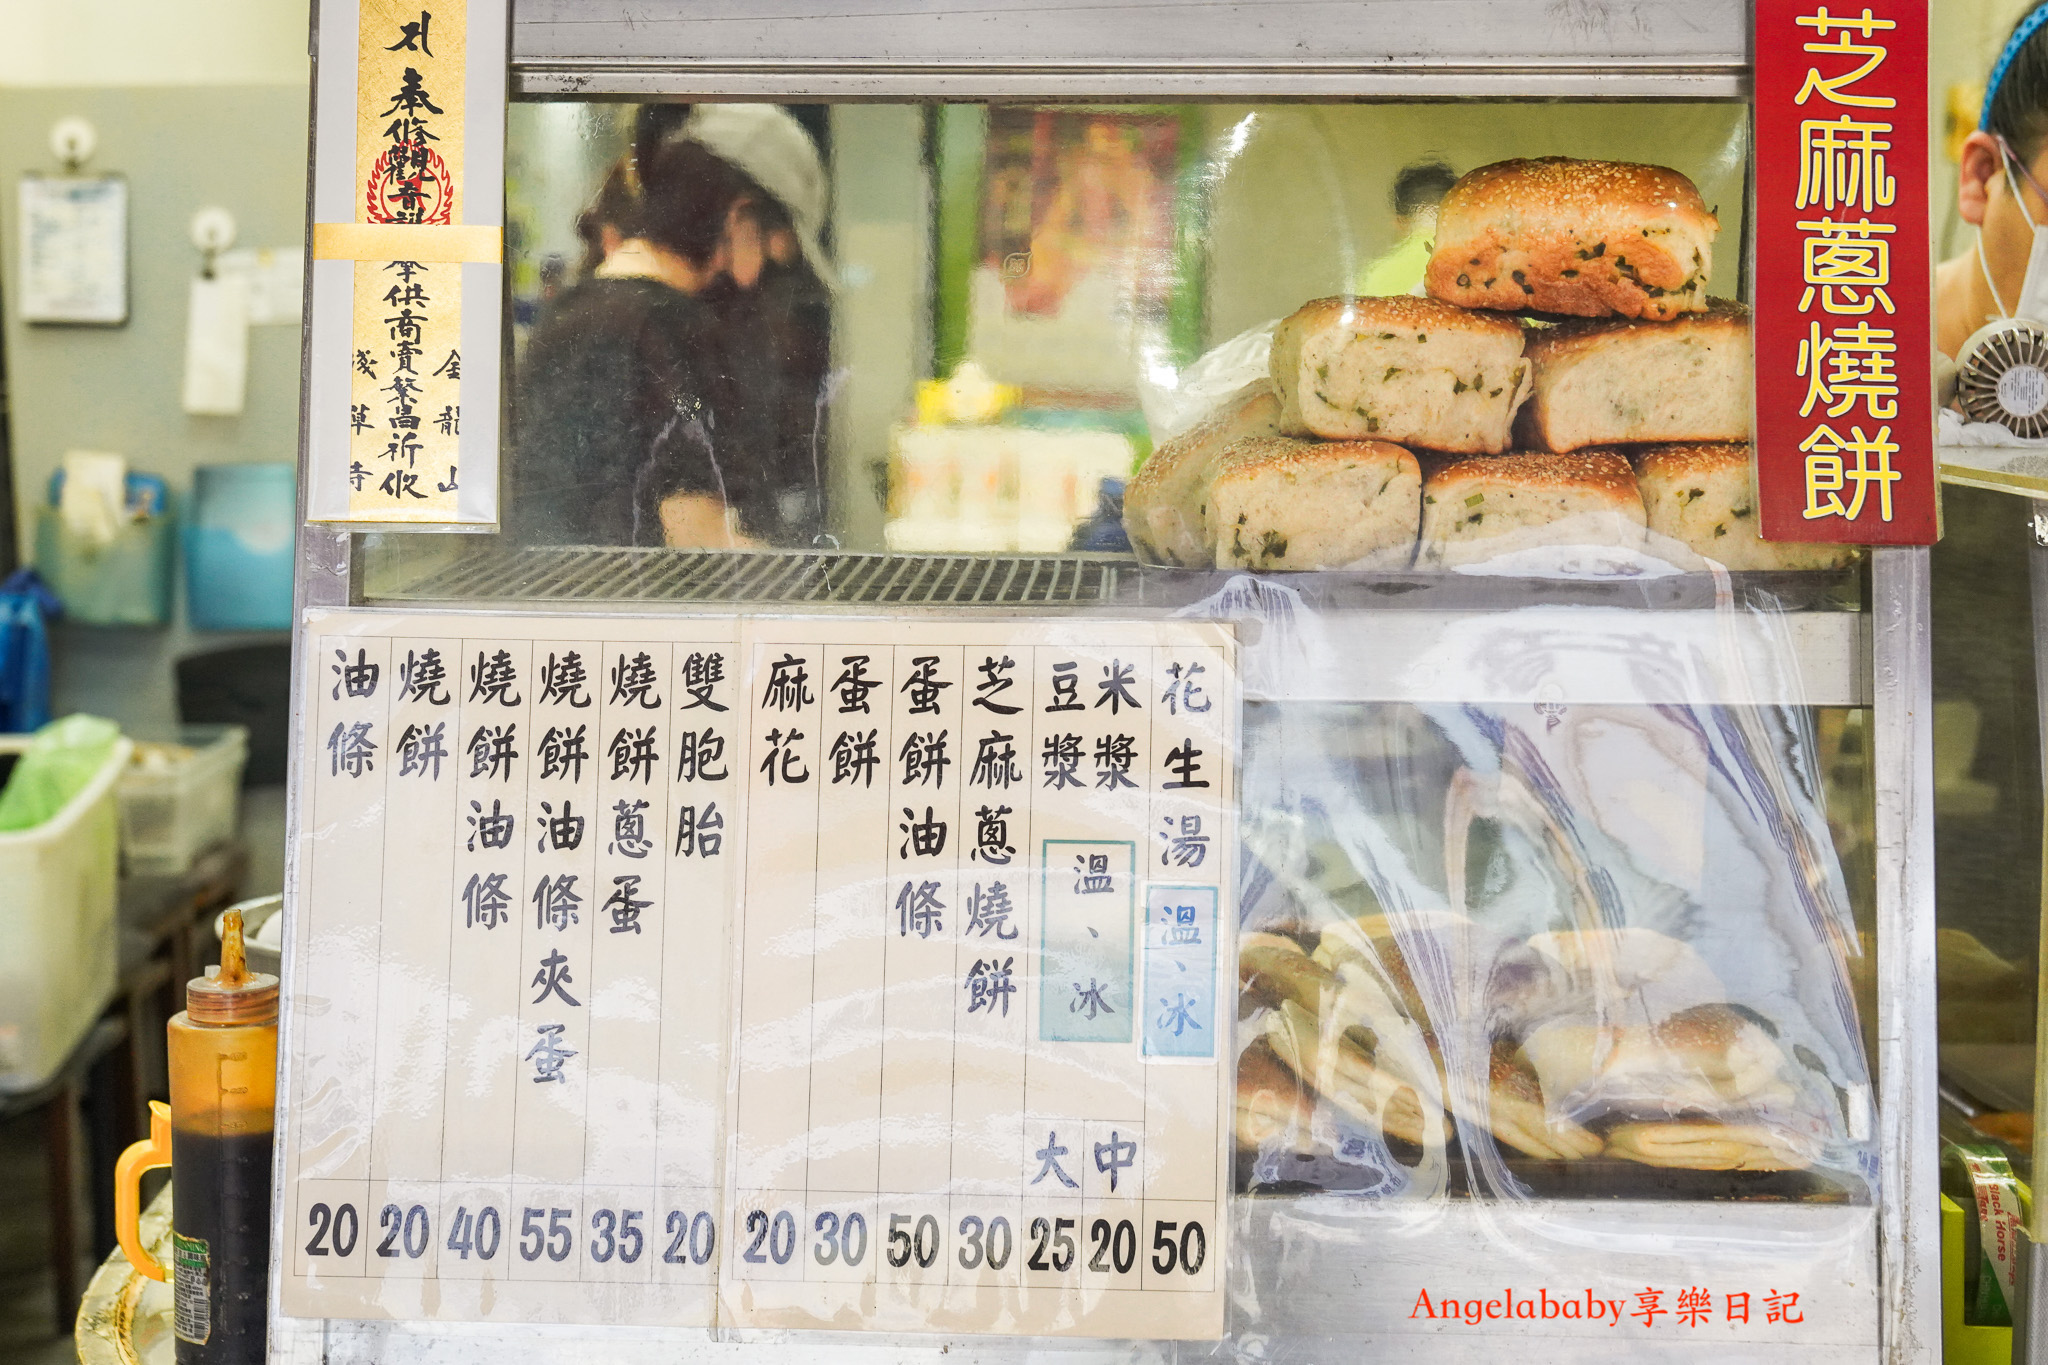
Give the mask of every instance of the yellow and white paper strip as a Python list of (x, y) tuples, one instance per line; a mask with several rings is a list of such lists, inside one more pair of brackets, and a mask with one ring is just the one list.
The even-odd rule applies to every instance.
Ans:
[(308, 413), (310, 521), (420, 528), (488, 527), (497, 521), (503, 149), (507, 0), (321, 0), (312, 256), (313, 290)]

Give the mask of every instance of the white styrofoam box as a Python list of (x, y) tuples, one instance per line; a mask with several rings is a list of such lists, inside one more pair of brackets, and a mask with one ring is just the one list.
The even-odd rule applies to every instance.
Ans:
[(1014, 516), (1014, 508), (1007, 496), (1012, 465), (1013, 431), (997, 425), (951, 428), (958, 472), (957, 518), (963, 523), (976, 524), (1002, 521)]
[(1055, 552), (1066, 549), (1076, 525), (1095, 517), (1102, 480), (1127, 477), (1136, 454), (1128, 437), (1120, 432), (1091, 429), (1055, 429), (991, 424), (895, 428), (891, 433), (889, 549), (900, 553)]
[(1014, 527), (1003, 523), (954, 519), (904, 519), (889, 521), (884, 528), (885, 542), (891, 552), (903, 554), (1003, 553), (1015, 548)]
[[(0, 1093), (34, 1089), (51, 1076), (111, 999), (116, 981), (118, 935), (115, 931), (118, 827), (117, 783), (131, 756), (132, 744), (119, 739), (103, 766), (55, 817), (32, 829), (0, 833), (0, 997)], [(31, 742), (28, 735), (0, 735), (0, 753), (24, 753)]]
[(1076, 521), (1087, 521), (1097, 512), (1100, 486), (1105, 479), (1129, 479), (1136, 453), (1129, 437), (1121, 433), (1108, 431), (1083, 431), (1071, 433), (1072, 448), (1069, 457), (1075, 467), (1073, 514)]
[(156, 771), (134, 764), (120, 778), (121, 847), (131, 876), (176, 876), (186, 871), (202, 850), (233, 835), (237, 826), (240, 783), (247, 753), (247, 729), (238, 725), (191, 725), (180, 731), (180, 742), (196, 751), (188, 758)]
[(891, 454), (889, 495), (891, 515), (899, 520), (922, 521), (951, 519), (958, 507), (959, 467), (950, 428), (897, 426), (890, 433)]

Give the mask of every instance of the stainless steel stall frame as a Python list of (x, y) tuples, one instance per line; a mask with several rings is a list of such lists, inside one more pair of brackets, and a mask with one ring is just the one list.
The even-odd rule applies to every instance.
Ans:
[[(514, 92), (528, 96), (807, 100), (1016, 99), (1418, 98), (1741, 99), (1749, 89), (1750, 10), (1741, 0), (1226, 0), (1185, 5), (1135, 0), (913, 0), (889, 6), (828, 0), (685, 0), (655, 8), (629, 0), (522, 0), (514, 15), (511, 58)], [(1799, 648), (1809, 699), (1874, 706), (1877, 863), (1879, 1145), (1881, 1172), (1876, 1198), (1876, 1337), (1888, 1365), (1931, 1365), (1941, 1348), (1938, 1235), (1928, 551), (1896, 548), (1874, 553), (1868, 611), (1812, 627), (1819, 634)], [(1016, 1360), (1023, 1356), (1000, 1340), (872, 1342), (856, 1337), (734, 1337), (650, 1330), (287, 1320), (273, 1315), (273, 1362), (556, 1361), (560, 1362)], [(331, 609), (363, 602), (361, 541), (354, 534), (301, 524), (295, 607)], [(1218, 1348), (1104, 1345), (1058, 1352), (1059, 1360), (1189, 1360), (1214, 1356)], [(942, 603), (912, 592), (866, 598), (872, 611), (968, 605), (983, 594), (956, 574)], [(1868, 1360), (1868, 1346), (1813, 1343), (1757, 1356), (1775, 1360)], [(1428, 1340), (1429, 1359), (1492, 1358), (1486, 1337)], [(486, 609), (597, 609), (587, 600), (487, 604)], [(1631, 1349), (1585, 1346), (1582, 1356), (1628, 1360)], [(660, 610), (653, 602), (611, 599), (606, 610)], [(790, 601), (796, 609), (834, 606), (829, 593)], [(296, 895), (296, 847), (286, 885)]]

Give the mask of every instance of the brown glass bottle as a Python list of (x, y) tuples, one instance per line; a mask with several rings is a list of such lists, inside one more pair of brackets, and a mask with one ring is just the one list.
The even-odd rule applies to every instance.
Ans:
[(271, 1169), (276, 1070), (278, 983), (274, 976), (246, 972), (239, 913), (231, 911), (223, 936), (222, 965), (188, 984), (188, 1009), (169, 1021), (168, 1038), (172, 1127), (172, 1281), (177, 1365), (263, 1365), (266, 1347)]

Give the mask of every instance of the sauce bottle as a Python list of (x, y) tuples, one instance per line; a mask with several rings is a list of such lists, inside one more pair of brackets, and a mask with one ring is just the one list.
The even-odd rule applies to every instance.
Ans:
[(229, 910), (222, 933), (222, 965), (187, 983), (187, 1010), (170, 1019), (167, 1032), (171, 1100), (168, 1117), (153, 1103), (152, 1139), (132, 1146), (117, 1167), (116, 1222), (123, 1249), (140, 1272), (161, 1281), (164, 1270), (141, 1248), (135, 1224), (140, 1172), (167, 1163), (172, 1167), (173, 1315), (176, 1365), (262, 1365), (266, 1351), (271, 1172), (279, 984), (275, 976), (247, 972), (241, 912)]

